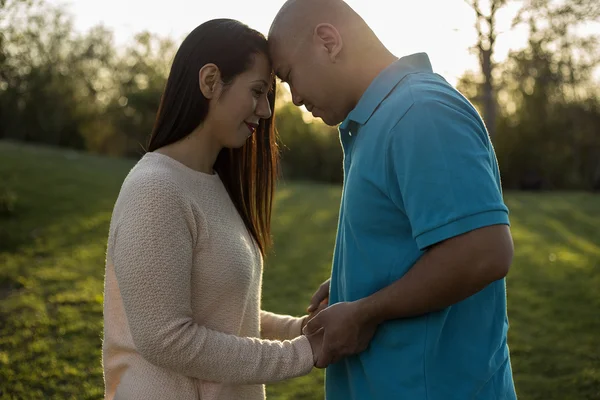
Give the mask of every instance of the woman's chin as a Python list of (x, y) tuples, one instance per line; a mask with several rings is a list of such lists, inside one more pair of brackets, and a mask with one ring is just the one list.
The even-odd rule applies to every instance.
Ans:
[(243, 147), (248, 141), (250, 138), (250, 136), (249, 136), (244, 139), (240, 139), (234, 142), (234, 141), (231, 142), (225, 147), (229, 148), (234, 149)]
[(223, 147), (233, 149), (239, 148), (243, 147), (252, 136), (247, 129), (244, 131), (240, 130), (235, 136), (229, 136), (227, 141), (222, 141)]
[(241, 133), (240, 145), (237, 147), (241, 147), (246, 144), (249, 139), (250, 141), (253, 135), (253, 131), (252, 133), (247, 130), (242, 132)]

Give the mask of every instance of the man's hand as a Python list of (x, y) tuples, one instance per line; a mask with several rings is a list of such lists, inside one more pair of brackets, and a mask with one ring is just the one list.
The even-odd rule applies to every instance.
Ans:
[(322, 350), (318, 356), (315, 366), (319, 368), (323, 368), (338, 361), (344, 357), (360, 353), (367, 348), (377, 328), (377, 324), (373, 322), (361, 311), (359, 302), (344, 302), (332, 305), (320, 312), (306, 324), (303, 333), (308, 336), (318, 333), (323, 334)]
[(301, 325), (301, 331), (303, 331), (306, 324), (320, 312), (328, 307), (328, 299), (326, 299), (322, 302), (321, 302), (317, 309), (315, 311), (311, 312), (303, 317)]
[(313, 295), (311, 299), (310, 304), (307, 310), (310, 313), (314, 313), (323, 304), (327, 305), (329, 298), (330, 279), (328, 279), (322, 283), (318, 289)]

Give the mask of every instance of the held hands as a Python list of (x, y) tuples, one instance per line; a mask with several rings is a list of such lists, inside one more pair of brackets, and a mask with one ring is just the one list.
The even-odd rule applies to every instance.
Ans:
[[(307, 310), (308, 314), (303, 319), (301, 327), (303, 333), (306, 324), (320, 312), (328, 307), (329, 295), (329, 288), (330, 278), (320, 285), (317, 291), (313, 295)], [(321, 354), (323, 341), (323, 331), (321, 331), (311, 335), (306, 335), (310, 343), (313, 354), (313, 362), (316, 366), (318, 362), (318, 356)]]
[(307, 312), (317, 314), (319, 309), (322, 304), (325, 304), (325, 309), (327, 305), (329, 298), (330, 279), (328, 279), (322, 283), (312, 297), (309, 305), (307, 309)]
[(301, 326), (302, 332), (307, 322), (315, 316), (321, 311), (327, 308), (329, 300), (329, 288), (330, 278), (320, 285), (318, 289), (313, 295), (307, 310), (309, 314), (304, 317)]
[(321, 344), (321, 351), (316, 356), (315, 367), (324, 368), (333, 363), (337, 362), (344, 357), (360, 353), (367, 348), (377, 329), (377, 324), (368, 319), (360, 307), (360, 302), (350, 302), (337, 303), (320, 312), (313, 318), (307, 322), (303, 332), (309, 339), (313, 336), (315, 345)]
[(302, 321), (301, 330), (303, 331), (306, 324), (320, 312), (328, 307), (328, 298), (325, 298), (318, 306), (316, 309), (312, 309), (315, 310), (311, 312), (310, 311), (308, 315), (304, 316)]
[(303, 319), (302, 326), (302, 331), (308, 338), (313, 351), (315, 366), (319, 368), (324, 368), (344, 357), (360, 353), (366, 349), (375, 333), (378, 325), (375, 321), (371, 320), (361, 308), (361, 301), (338, 303), (328, 307), (330, 280), (326, 280), (319, 288), (312, 297), (308, 310), (310, 314)]
[(313, 365), (317, 365), (318, 361), (318, 357), (321, 353), (322, 351), (323, 339), (323, 331), (310, 335), (306, 335), (306, 336), (310, 343), (313, 355)]

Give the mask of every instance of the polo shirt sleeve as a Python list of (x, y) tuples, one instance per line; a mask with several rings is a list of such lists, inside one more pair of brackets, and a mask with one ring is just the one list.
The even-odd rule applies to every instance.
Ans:
[(455, 98), (452, 102), (433, 100), (416, 102), (389, 133), (386, 158), (387, 183), (392, 201), (405, 212), (410, 222), (413, 236), (421, 250), (442, 241), (482, 227), (501, 224), (509, 225), (508, 210), (503, 201), (502, 192), (496, 158), (489, 138), (482, 122), (475, 112), (466, 104)]

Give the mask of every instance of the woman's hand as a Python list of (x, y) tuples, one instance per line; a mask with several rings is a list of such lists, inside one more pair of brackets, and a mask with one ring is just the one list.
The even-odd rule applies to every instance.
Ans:
[(303, 317), (302, 323), (301, 326), (301, 330), (302, 332), (304, 328), (308, 322), (309, 321), (313, 318), (320, 312), (328, 307), (328, 298), (327, 296), (318, 306), (318, 308)]
[(321, 353), (322, 346), (324, 333), (324, 329), (320, 331), (306, 336), (308, 339), (310, 343), (313, 354), (313, 365), (317, 365), (318, 361), (318, 358)]

